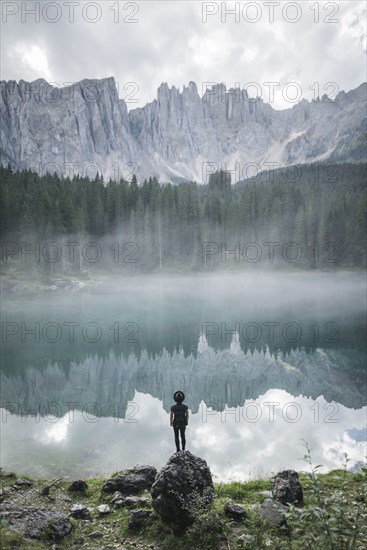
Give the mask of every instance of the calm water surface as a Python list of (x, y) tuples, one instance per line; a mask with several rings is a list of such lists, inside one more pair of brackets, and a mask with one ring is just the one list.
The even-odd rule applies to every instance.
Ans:
[(367, 411), (365, 322), (366, 286), (364, 273), (249, 273), (240, 275), (113, 278), (92, 289), (67, 293), (50, 293), (42, 296), (4, 298), (2, 308), (1, 436), (2, 442), (1, 461), (3, 467), (38, 476), (59, 476), (82, 477), (108, 473), (137, 464), (148, 463), (160, 468), (175, 450), (168, 415), (174, 391), (180, 389), (185, 392), (191, 415), (187, 436), (189, 450), (206, 459), (217, 479), (244, 479), (277, 471), (281, 468), (305, 469), (303, 439), (312, 447), (315, 464), (322, 464), (325, 470), (340, 466), (346, 451), (351, 460), (350, 466), (358, 467), (366, 454), (366, 415)]

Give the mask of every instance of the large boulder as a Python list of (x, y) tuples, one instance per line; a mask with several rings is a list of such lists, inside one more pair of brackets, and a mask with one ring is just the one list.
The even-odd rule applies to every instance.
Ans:
[(136, 466), (133, 468), (126, 471), (120, 472), (117, 476), (110, 479), (103, 485), (102, 490), (105, 492), (110, 493), (118, 491), (123, 495), (129, 495), (138, 493), (144, 490), (150, 490), (155, 480), (157, 472), (155, 467), (147, 465), (143, 465), (141, 466)]
[(278, 528), (285, 524), (286, 524), (286, 519), (285, 514), (288, 510), (287, 507), (271, 499), (266, 499), (263, 503), (260, 508), (260, 515), (274, 528)]
[(195, 520), (195, 514), (209, 506), (214, 498), (214, 488), (211, 473), (206, 461), (192, 454), (188, 451), (182, 451), (172, 456), (159, 473), (151, 489), (153, 500), (153, 508), (170, 527), (176, 532), (183, 532)]
[(272, 491), (272, 495), (274, 500), (284, 505), (290, 504), (294, 504), (299, 506), (303, 506), (303, 491), (299, 479), (298, 473), (293, 470), (285, 470), (278, 473), (273, 480)]

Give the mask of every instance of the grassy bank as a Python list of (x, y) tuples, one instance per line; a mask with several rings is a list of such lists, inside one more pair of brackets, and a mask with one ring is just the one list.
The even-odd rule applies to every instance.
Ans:
[[(304, 505), (301, 509), (289, 508), (286, 526), (273, 529), (259, 514), (259, 507), (265, 499), (269, 498), (272, 480), (268, 479), (215, 484), (215, 499), (210, 510), (203, 514), (198, 514), (195, 522), (185, 535), (178, 538), (174, 536), (169, 528), (162, 523), (158, 515), (154, 511), (142, 531), (132, 532), (128, 527), (129, 514), (132, 509), (127, 507), (116, 508), (111, 504), (111, 512), (107, 515), (100, 516), (96, 508), (101, 504), (110, 504), (112, 495), (100, 492), (105, 479), (89, 479), (86, 493), (72, 493), (68, 491), (71, 480), (61, 480), (51, 487), (48, 496), (42, 496), (41, 491), (50, 481), (29, 479), (31, 484), (17, 489), (17, 474), (2, 472), (2, 506), (46, 508), (68, 514), (72, 505), (77, 503), (84, 504), (91, 508), (89, 519), (69, 519), (73, 525), (73, 531), (59, 544), (45, 540), (32, 541), (11, 529), (6, 520), (1, 521), (1, 549), (38, 550), (52, 548), (124, 550), (140, 549), (171, 550), (205, 550), (246, 548), (256, 550), (269, 548), (295, 550), (309, 548), (316, 550), (361, 550), (367, 547), (367, 481), (366, 470), (356, 473), (345, 470), (337, 470), (324, 474), (318, 474), (316, 467), (312, 473), (300, 473), (300, 479), (304, 493)], [(236, 523), (225, 516), (224, 505), (229, 502), (242, 505), (247, 513), (244, 522)], [(149, 498), (149, 493), (145, 491), (140, 495)], [(146, 509), (152, 509), (149, 503)]]

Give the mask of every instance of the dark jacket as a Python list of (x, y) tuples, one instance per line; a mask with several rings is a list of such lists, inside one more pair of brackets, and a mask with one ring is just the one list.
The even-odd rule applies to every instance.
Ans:
[(170, 409), (174, 416), (173, 417), (173, 427), (183, 427), (187, 425), (186, 416), (186, 411), (188, 410), (188, 406), (186, 404), (182, 403), (175, 403), (177, 404), (171, 406), (171, 409)]

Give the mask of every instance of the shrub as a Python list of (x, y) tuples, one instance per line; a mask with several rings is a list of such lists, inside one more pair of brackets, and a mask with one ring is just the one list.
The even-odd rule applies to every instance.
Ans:
[(310, 502), (301, 510), (291, 505), (286, 515), (289, 529), (289, 540), (290, 548), (303, 548), (307, 547), (334, 550), (362, 550), (366, 548), (367, 538), (367, 514), (365, 497), (367, 490), (367, 468), (362, 469), (362, 478), (358, 485), (357, 492), (352, 489), (348, 479), (352, 475), (347, 470), (348, 459), (346, 454), (341, 474), (337, 473), (328, 478), (334, 482), (334, 492), (330, 493), (330, 489), (325, 487), (319, 477), (318, 472), (321, 465), (312, 465), (311, 450), (305, 442), (306, 452), (303, 459), (311, 466), (311, 471), (308, 475), (310, 482)]

